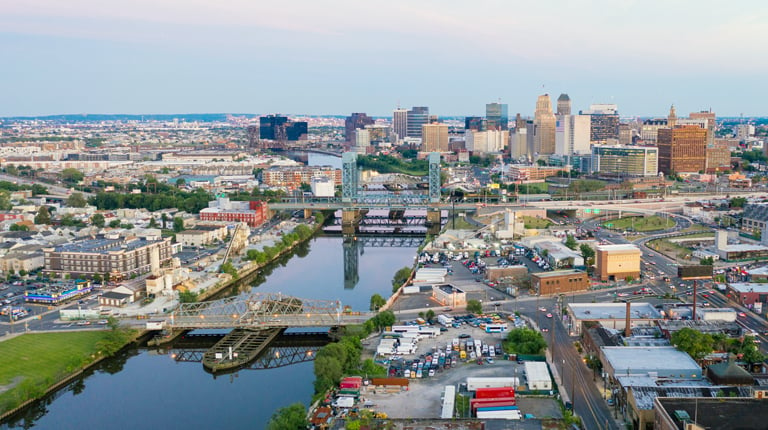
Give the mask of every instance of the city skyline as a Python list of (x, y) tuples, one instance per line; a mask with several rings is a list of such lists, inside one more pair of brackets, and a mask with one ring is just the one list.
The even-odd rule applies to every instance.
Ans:
[(34, 116), (54, 114), (165, 114), (201, 112), (286, 112), (313, 115), (365, 112), (377, 116), (390, 116), (396, 107), (430, 106), (430, 112), (442, 116), (482, 115), (486, 104), (499, 101), (509, 105), (509, 112), (532, 116), (538, 95), (568, 93), (576, 113), (594, 103), (616, 103), (621, 116), (664, 116), (673, 103), (681, 114), (711, 109), (720, 116), (765, 116), (760, 103), (768, 94), (759, 74), (766, 61), (758, 54), (761, 31), (768, 18), (768, 6), (757, 2), (742, 2), (737, 9), (718, 3), (648, 1), (519, 3), (489, 2), (470, 4), (455, 2), (337, 2), (327, 3), (295, 1), (290, 4), (256, 4), (238, 0), (220, 2), (136, 1), (119, 5), (89, 0), (61, 3), (49, 0), (0, 5), (0, 45), (6, 59), (0, 77), (4, 100), (0, 116)]

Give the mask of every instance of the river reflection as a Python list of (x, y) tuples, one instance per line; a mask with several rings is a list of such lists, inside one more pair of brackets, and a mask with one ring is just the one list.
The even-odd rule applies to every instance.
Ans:
[[(178, 362), (170, 355), (133, 347), (125, 350), (115, 357), (104, 361), (73, 383), (28, 408), (9, 422), (0, 425), (0, 429), (21, 428), (58, 429), (156, 429), (160, 428), (213, 429), (262, 429), (274, 411), (295, 402), (309, 403), (313, 393), (313, 365), (311, 361), (303, 361), (287, 366), (240, 372), (214, 378), (197, 362)], [(341, 301), (355, 310), (368, 310), (371, 295), (378, 294), (388, 298), (391, 294), (391, 280), (397, 269), (412, 265), (416, 247), (367, 247), (355, 249), (357, 270), (354, 288), (345, 288), (345, 278), (348, 273), (344, 266), (344, 250), (341, 237), (327, 237), (319, 236), (295, 251), (295, 255), (283, 259), (262, 271), (251, 284), (241, 287), (241, 291), (280, 292), (300, 297)], [(234, 290), (226, 294), (239, 294)]]

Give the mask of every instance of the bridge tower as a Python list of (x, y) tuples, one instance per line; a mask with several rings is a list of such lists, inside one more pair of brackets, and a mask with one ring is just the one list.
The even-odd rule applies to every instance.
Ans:
[(359, 257), (362, 253), (363, 247), (356, 237), (350, 236), (345, 236), (343, 242), (344, 274), (344, 289), (353, 289), (359, 281)]
[(353, 202), (358, 198), (359, 178), (359, 173), (357, 165), (357, 153), (353, 152), (346, 152), (342, 154), (342, 202)]
[(441, 194), (440, 161), (440, 153), (436, 152), (431, 152), (428, 157), (429, 168), (428, 172), (429, 200), (432, 203), (439, 203)]

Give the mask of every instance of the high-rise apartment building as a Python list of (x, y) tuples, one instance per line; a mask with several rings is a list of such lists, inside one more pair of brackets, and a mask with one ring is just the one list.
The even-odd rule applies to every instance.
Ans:
[(429, 108), (422, 106), (420, 107), (413, 107), (411, 110), (407, 111), (407, 120), (406, 125), (407, 129), (406, 133), (407, 137), (422, 138), (422, 126), (429, 123)]
[(550, 97), (547, 93), (538, 97), (534, 117), (534, 152), (539, 155), (555, 154), (555, 136), (556, 120), (552, 110)]
[(571, 115), (571, 101), (567, 93), (562, 93), (557, 100), (557, 110), (556, 115), (558, 116)]
[(591, 104), (589, 111), (581, 113), (590, 115), (591, 131), (591, 142), (594, 144), (602, 144), (606, 143), (611, 139), (619, 141), (619, 116), (617, 110), (617, 105), (613, 104)]
[(508, 105), (499, 103), (490, 103), (486, 105), (486, 110), (487, 130), (509, 130), (508, 124), (509, 120), (508, 113)]
[(659, 171), (665, 174), (678, 173), (697, 173), (706, 169), (706, 155), (707, 129), (692, 125), (675, 127), (658, 130), (658, 139), (657, 144), (659, 151)]
[(355, 141), (355, 130), (365, 128), (365, 126), (374, 124), (375, 120), (367, 115), (366, 113), (352, 113), (351, 115), (345, 118), (345, 138), (346, 142), (351, 143)]
[(368, 154), (368, 149), (371, 145), (371, 134), (369, 129), (358, 129), (354, 131), (354, 151), (360, 154)]
[(447, 152), (449, 140), (448, 137), (448, 125), (443, 123), (435, 122), (436, 123), (424, 124), (422, 127), (422, 151), (427, 152)]
[(529, 154), (528, 147), (527, 126), (525, 121), (518, 112), (515, 119), (515, 128), (510, 131), (509, 148), (510, 157), (514, 160), (519, 160), (523, 158), (527, 158)]
[(465, 136), (466, 149), (474, 154), (496, 153), (501, 152), (506, 148), (509, 137), (509, 130), (493, 130), (481, 131), (467, 130)]
[(407, 124), (408, 110), (398, 108), (393, 111), (393, 115), (392, 130), (396, 137), (397, 138), (393, 137), (393, 139), (401, 140), (407, 137)]

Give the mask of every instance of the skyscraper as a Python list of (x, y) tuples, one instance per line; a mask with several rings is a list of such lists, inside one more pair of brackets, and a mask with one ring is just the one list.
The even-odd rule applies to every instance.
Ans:
[(706, 169), (706, 154), (707, 130), (696, 125), (689, 125), (673, 128), (659, 129), (657, 139), (659, 166), (659, 171), (665, 174), (678, 173), (696, 173)]
[(447, 152), (449, 139), (448, 136), (448, 125), (443, 123), (436, 122), (428, 124), (424, 124), (422, 127), (422, 150), (425, 152)]
[(398, 136), (395, 138), (401, 140), (407, 136), (407, 124), (408, 110), (398, 108), (393, 111), (393, 122), (392, 124), (393, 132)]
[(465, 117), (465, 130), (481, 131), (485, 131), (487, 128), (487, 124), (486, 119), (481, 117), (473, 116), (471, 117)]
[(308, 123), (304, 121), (290, 121), (287, 117), (278, 115), (269, 115), (260, 117), (259, 135), (261, 139), (265, 139), (279, 141), (296, 141), (306, 139), (308, 132)]
[(619, 140), (619, 127), (620, 123), (616, 104), (592, 104), (589, 111), (583, 113), (590, 115), (591, 131), (591, 141), (595, 144), (606, 144), (610, 138), (618, 142)]
[(706, 111), (694, 112), (690, 113), (689, 118), (693, 120), (706, 120), (706, 127), (708, 131), (708, 143), (707, 141), (708, 148), (714, 147), (715, 143), (714, 139), (715, 137), (716, 114), (710, 110)]
[(422, 126), (428, 123), (429, 117), (429, 108), (424, 106), (419, 107), (413, 107), (411, 110), (407, 111), (407, 131), (406, 133), (407, 137), (411, 137), (422, 138)]
[(555, 136), (556, 120), (552, 110), (550, 97), (547, 93), (538, 97), (534, 117), (534, 152), (540, 155), (555, 154)]
[(486, 105), (486, 110), (487, 130), (508, 130), (508, 124), (509, 120), (508, 115), (508, 105), (499, 103), (490, 103)]
[(365, 113), (352, 113), (351, 115), (345, 118), (345, 138), (346, 142), (351, 143), (355, 141), (355, 129), (363, 129), (367, 125), (373, 125), (376, 121)]
[(557, 110), (556, 115), (558, 116), (571, 115), (571, 101), (567, 93), (562, 93), (557, 100)]

